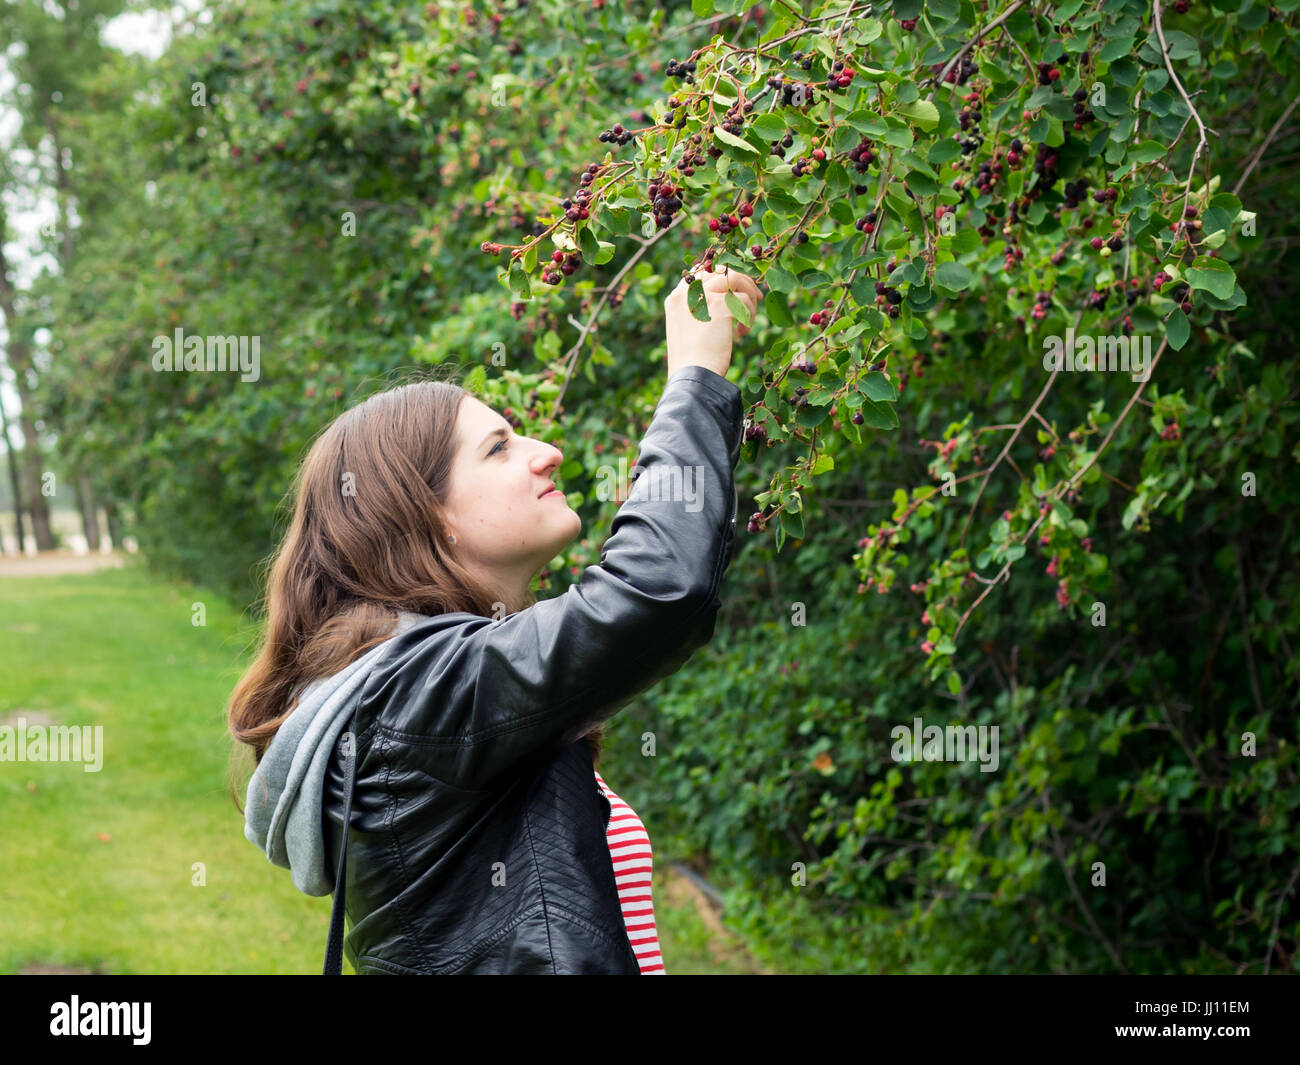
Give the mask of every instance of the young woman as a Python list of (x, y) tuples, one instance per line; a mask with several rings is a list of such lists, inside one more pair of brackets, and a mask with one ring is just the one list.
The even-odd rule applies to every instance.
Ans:
[(357, 973), (663, 973), (650, 900), (650, 849), (643, 825), (596, 772), (600, 726), (641, 692), (678, 669), (713, 634), (722, 575), (731, 557), (737, 499), (732, 480), (742, 432), (741, 392), (727, 379), (733, 335), (749, 331), (731, 318), (724, 297), (732, 290), (754, 316), (760, 293), (751, 278), (732, 272), (702, 274), (711, 322), (701, 323), (688, 312), (685, 280), (666, 299), (667, 383), (641, 444), (632, 490), (616, 515), (601, 556), (564, 595), (537, 602), (528, 589), (537, 572), (581, 532), (581, 522), (553, 481), (563, 455), (548, 443), (514, 435), (503, 417), (454, 384), (428, 380), (379, 393), (338, 417), (315, 441), (294, 481), (295, 510), (267, 581), (265, 642), (228, 703), (229, 729), (258, 761), (246, 791), (245, 834), (308, 895), (336, 895), (327, 972), (336, 971), (344, 909), (352, 924), (342, 948)]

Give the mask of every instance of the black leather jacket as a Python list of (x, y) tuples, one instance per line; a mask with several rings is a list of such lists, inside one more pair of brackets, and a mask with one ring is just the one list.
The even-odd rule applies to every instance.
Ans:
[[(357, 767), (347, 855), (344, 905), (352, 925), (343, 952), (358, 974), (639, 974), (639, 965), (626, 933), (605, 833), (611, 806), (597, 786), (585, 733), (683, 665), (714, 633), (722, 576), (731, 558), (737, 500), (732, 474), (739, 456), (743, 409), (738, 387), (707, 368), (680, 368), (667, 383), (639, 450), (640, 475), (615, 517), (599, 563), (563, 594), (495, 621), (462, 612), (432, 618), (391, 639), (357, 697)], [(327, 774), (323, 827), (329, 869), (337, 868), (344, 790), (343, 761), (337, 746)]]

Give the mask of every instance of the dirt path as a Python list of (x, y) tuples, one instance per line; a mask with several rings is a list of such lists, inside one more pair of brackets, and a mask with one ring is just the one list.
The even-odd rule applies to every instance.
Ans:
[(43, 552), (34, 557), (6, 555), (0, 557), (0, 578), (28, 576), (41, 576), (86, 573), (105, 568), (121, 568), (124, 564), (124, 556), (117, 552), (107, 555), (97, 553), (81, 555), (70, 552), (56, 552)]

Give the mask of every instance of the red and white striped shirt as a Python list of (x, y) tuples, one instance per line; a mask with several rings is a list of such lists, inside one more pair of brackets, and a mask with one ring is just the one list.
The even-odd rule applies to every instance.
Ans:
[(655, 925), (651, 892), (652, 870), (652, 853), (646, 828), (634, 811), (611, 790), (597, 771), (596, 780), (611, 805), (611, 816), (606, 833), (623, 915), (630, 942), (637, 957), (642, 975), (666, 975)]

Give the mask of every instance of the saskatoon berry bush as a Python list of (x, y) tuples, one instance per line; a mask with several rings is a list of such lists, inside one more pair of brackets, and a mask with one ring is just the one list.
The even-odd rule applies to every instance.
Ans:
[[(1297, 578), (1296, 161), (1300, 156), (1298, 0), (1062, 0), (571, 2), (395, 4), (250, 0), (225, 6), (156, 61), (107, 53), (63, 72), (55, 128), (76, 164), (62, 175), (81, 217), (70, 262), (29, 294), (54, 336), (38, 393), (47, 421), (127, 507), (152, 562), (255, 601), (257, 568), (282, 526), (277, 507), (301, 450), (323, 421), (412, 364), (452, 364), (521, 431), (563, 444), (563, 484), (584, 516), (585, 536), (539, 583), (549, 596), (595, 560), (618, 503), (598, 491), (600, 467), (630, 465), (663, 384), (662, 300), (685, 271), (738, 269), (758, 279), (766, 296), (732, 363), (747, 408), (736, 547), (714, 642), (610, 726), (606, 756), (656, 836), (727, 890), (727, 920), (784, 969), (818, 971), (1276, 972), (1300, 969)], [(261, 381), (150, 373), (150, 340), (179, 326), (190, 332), (262, 336)], [(891, 728), (924, 723), (998, 726), (1001, 764), (895, 761)], [(1096, 370), (1122, 350), (1147, 364)], [(49, 71), (17, 64), (37, 89)]]

